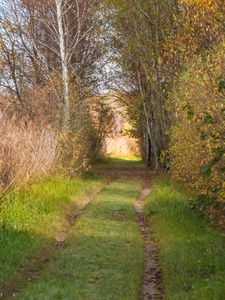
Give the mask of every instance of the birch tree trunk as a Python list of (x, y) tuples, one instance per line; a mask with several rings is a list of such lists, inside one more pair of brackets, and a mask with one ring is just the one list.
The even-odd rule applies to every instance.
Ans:
[(64, 118), (63, 122), (64, 126), (64, 130), (67, 131), (69, 130), (70, 108), (68, 107), (70, 106), (69, 95), (69, 83), (68, 68), (68, 64), (67, 53), (65, 43), (65, 34), (63, 26), (63, 9), (62, 4), (63, 0), (55, 0), (57, 16), (57, 20), (59, 36), (59, 41), (60, 55), (62, 71), (63, 92), (64, 108)]

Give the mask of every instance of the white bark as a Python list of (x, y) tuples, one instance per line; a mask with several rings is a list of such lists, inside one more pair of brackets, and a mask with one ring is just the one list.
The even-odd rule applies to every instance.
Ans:
[(68, 132), (69, 124), (69, 117), (70, 113), (69, 106), (70, 105), (69, 100), (69, 83), (68, 68), (68, 64), (66, 48), (65, 43), (65, 34), (63, 26), (63, 13), (62, 0), (55, 0), (57, 16), (57, 20), (59, 36), (59, 41), (60, 55), (62, 70), (63, 91), (64, 107), (64, 130)]
[[(55, 0), (48, 5), (46, 11), (36, 8), (36, 3), (39, 4), (38, 0), (33, 1), (33, 4), (29, 7), (29, 2), (23, 6), (23, 0), (0, 0), (7, 5), (13, 23), (17, 29), (14, 34), (19, 38), (16, 42), (20, 48), (18, 52), (23, 51), (27, 54), (29, 64), (31, 59), (33, 64), (44, 73), (40, 75), (44, 77), (46, 81), (53, 81), (56, 73), (60, 75), (62, 82), (62, 89), (55, 89), (56, 95), (59, 99), (59, 103), (63, 103), (64, 108), (61, 113), (63, 126), (65, 131), (70, 130), (70, 121), (73, 104), (70, 98), (70, 83), (71, 79), (80, 83), (79, 72), (87, 67), (85, 63), (89, 54), (89, 48), (85, 49), (86, 45), (85, 37), (93, 30), (95, 24), (90, 7), (94, 0)], [(56, 57), (60, 60), (60, 65), (55, 64)], [(82, 54), (82, 61), (80, 58), (80, 50)], [(51, 60), (51, 52), (53, 55), (53, 60)], [(38, 27), (33, 28), (32, 24)], [(86, 41), (91, 45), (91, 41)], [(7, 89), (8, 85), (9, 80), (7, 80)], [(38, 31), (40, 25), (40, 34)], [(81, 51), (79, 47), (81, 44)]]

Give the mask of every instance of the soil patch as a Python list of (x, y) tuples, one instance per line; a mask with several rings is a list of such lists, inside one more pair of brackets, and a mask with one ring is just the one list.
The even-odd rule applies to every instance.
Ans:
[(100, 168), (95, 170), (94, 173), (99, 175), (108, 176), (113, 179), (119, 179), (120, 177), (139, 178), (145, 181), (145, 184), (149, 182), (150, 175), (148, 170), (146, 168), (142, 167), (137, 168), (130, 166), (127, 167), (108, 167)]
[(149, 226), (148, 221), (143, 215), (144, 208), (143, 204), (143, 200), (149, 195), (151, 191), (149, 186), (150, 182), (145, 181), (145, 186), (138, 200), (136, 201), (135, 208), (138, 214), (137, 221), (141, 231), (144, 243), (145, 263), (145, 270), (144, 275), (141, 295), (141, 299), (147, 300), (162, 299), (163, 297), (162, 271), (161, 267), (158, 262), (159, 258), (159, 248), (155, 241), (153, 237), (153, 228)]

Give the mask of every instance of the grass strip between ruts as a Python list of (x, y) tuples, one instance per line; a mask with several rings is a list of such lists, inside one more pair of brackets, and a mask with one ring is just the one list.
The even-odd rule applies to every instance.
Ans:
[(134, 207), (134, 203), (140, 193), (141, 187), (141, 180), (130, 181), (121, 179), (104, 188), (88, 206), (83, 212), (73, 228), (65, 244), (53, 261), (49, 262), (41, 273), (38, 279), (30, 284), (16, 299), (38, 299), (55, 299), (71, 300), (74, 299), (128, 299), (130, 300), (139, 298), (140, 289), (144, 266), (143, 243), (139, 228), (136, 222), (136, 213)]
[(155, 235), (157, 242), (160, 246), (160, 263), (162, 264), (165, 292), (164, 299), (169, 300), (183, 300), (187, 299), (198, 300), (221, 300), (225, 299), (225, 253), (224, 249), (225, 245), (224, 235), (216, 230), (212, 224), (203, 219), (198, 217), (188, 207), (185, 196), (176, 191), (173, 187), (164, 181), (160, 180), (152, 180), (152, 192), (146, 200), (146, 212), (149, 217), (150, 222), (155, 229)]

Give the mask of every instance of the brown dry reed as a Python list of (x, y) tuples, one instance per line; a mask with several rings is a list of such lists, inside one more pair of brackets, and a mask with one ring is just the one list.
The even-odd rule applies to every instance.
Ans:
[(105, 153), (108, 155), (127, 156), (139, 156), (140, 154), (139, 146), (137, 140), (137, 139), (131, 137), (125, 136), (118, 136), (114, 138), (107, 138), (103, 147), (103, 153)]
[(4, 193), (9, 190), (24, 186), (29, 182), (35, 178), (39, 178), (48, 173), (53, 169), (57, 158), (57, 135), (49, 128), (45, 128), (39, 127), (32, 122), (27, 122), (24, 120), (18, 120), (15, 115), (10, 118), (0, 112), (0, 133), (1, 137), (0, 142), (0, 177), (1, 193)]

